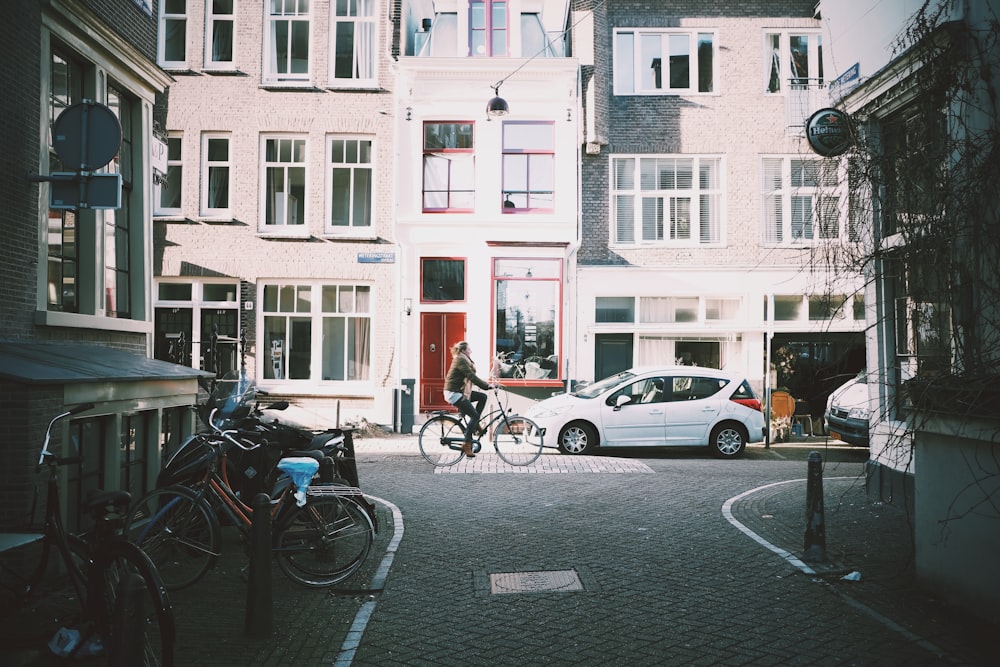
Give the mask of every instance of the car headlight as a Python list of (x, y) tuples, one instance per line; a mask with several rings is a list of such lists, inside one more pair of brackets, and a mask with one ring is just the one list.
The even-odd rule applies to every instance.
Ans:
[(563, 407), (551, 408), (546, 408), (536, 407), (529, 411), (527, 415), (529, 418), (550, 419), (558, 416), (570, 409), (570, 406), (561, 406)]
[(848, 414), (848, 418), (861, 420), (868, 421), (870, 414), (870, 410), (867, 408), (859, 407), (855, 407), (850, 410)]

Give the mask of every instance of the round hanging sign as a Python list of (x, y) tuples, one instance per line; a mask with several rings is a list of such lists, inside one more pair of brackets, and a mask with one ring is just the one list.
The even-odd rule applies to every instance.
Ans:
[(104, 105), (90, 100), (71, 105), (63, 110), (52, 125), (52, 139), (53, 147), (65, 167), (75, 171), (91, 171), (103, 167), (117, 154), (122, 140), (122, 130), (119, 120), (111, 109)]
[(824, 157), (832, 157), (842, 155), (852, 143), (852, 139), (848, 114), (832, 108), (824, 108), (812, 114), (806, 124), (806, 138), (813, 151)]

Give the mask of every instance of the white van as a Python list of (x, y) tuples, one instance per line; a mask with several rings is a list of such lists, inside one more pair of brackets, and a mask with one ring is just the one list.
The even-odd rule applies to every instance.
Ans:
[(824, 416), (827, 430), (831, 438), (837, 439), (856, 446), (869, 446), (869, 423), (872, 410), (865, 371), (861, 371), (858, 375), (832, 392), (828, 399)]

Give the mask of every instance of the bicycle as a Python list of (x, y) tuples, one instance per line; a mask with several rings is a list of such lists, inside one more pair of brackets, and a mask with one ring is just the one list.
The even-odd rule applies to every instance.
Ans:
[[(509, 395), (500, 385), (494, 384), (492, 389), (496, 405), (480, 417), (480, 432), (473, 440), (473, 452), (477, 454), (481, 450), (480, 437), (492, 431), (492, 443), (499, 458), (510, 465), (523, 466), (533, 463), (541, 454), (543, 447), (543, 438), (540, 428), (531, 420), (515, 413), (508, 407)], [(462, 449), (465, 439), (465, 429), (468, 419), (463, 415), (457, 416), (446, 411), (435, 411), (420, 430), (418, 438), (419, 449), (424, 459), (435, 466), (445, 467), (454, 465), (465, 457)]]
[[(263, 446), (265, 442), (241, 441), (238, 431), (220, 430), (215, 434), (199, 433), (191, 435), (161, 470), (160, 487), (147, 494), (132, 507), (127, 525), (127, 533), (131, 540), (143, 547), (160, 569), (166, 587), (171, 590), (184, 588), (197, 582), (216, 564), (222, 543), (220, 515), (240, 531), (244, 543), (248, 544), (253, 522), (253, 509), (230, 484), (226, 453), (233, 446), (248, 452)], [(356, 572), (367, 558), (377, 527), (373, 517), (360, 501), (364, 496), (359, 488), (333, 484), (310, 485), (305, 492), (305, 503), (300, 506), (295, 497), (296, 486), (284, 478), (271, 493), (272, 550), (282, 571), (295, 582), (309, 587), (325, 587), (341, 582)]]
[(81, 609), (75, 628), (62, 627), (50, 643), (50, 648), (59, 655), (75, 657), (107, 652), (112, 664), (133, 663), (141, 654), (141, 664), (150, 667), (172, 667), (175, 630), (173, 613), (166, 590), (153, 562), (138, 546), (124, 539), (120, 531), (123, 515), (131, 497), (127, 491), (94, 491), (83, 503), (95, 521), (95, 528), (82, 536), (68, 533), (63, 522), (59, 493), (58, 468), (65, 465), (80, 464), (81, 456), (62, 457), (49, 450), (52, 428), (58, 420), (93, 409), (93, 404), (84, 404), (58, 415), (48, 423), (38, 463), (38, 470), (47, 469), (45, 518), (41, 534), (41, 552), (37, 564), (19, 591), (20, 597), (27, 599), (44, 580), (53, 548), (62, 558), (65, 572)]

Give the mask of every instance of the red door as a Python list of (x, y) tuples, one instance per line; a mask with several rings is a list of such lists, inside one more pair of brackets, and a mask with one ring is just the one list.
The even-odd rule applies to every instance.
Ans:
[(444, 400), (443, 393), (445, 379), (451, 363), (450, 346), (464, 339), (466, 331), (466, 313), (421, 313), (421, 345), (420, 362), (421, 366), (419, 411), (423, 412), (453, 408)]

